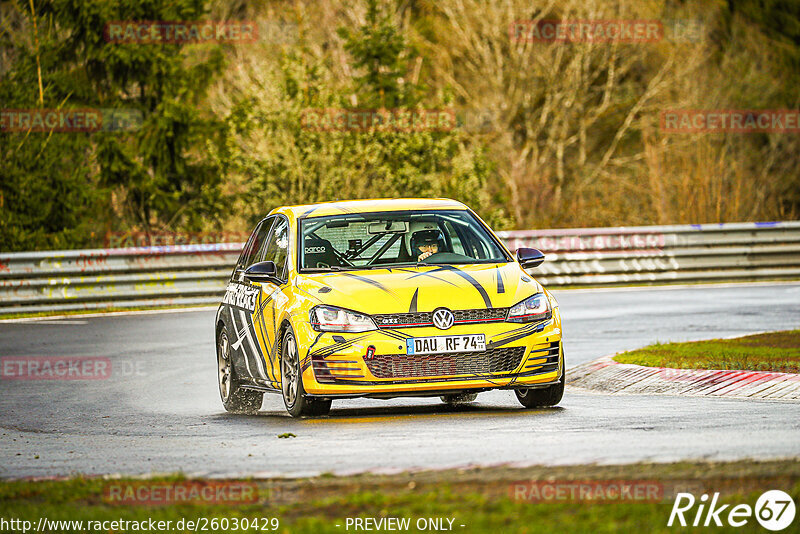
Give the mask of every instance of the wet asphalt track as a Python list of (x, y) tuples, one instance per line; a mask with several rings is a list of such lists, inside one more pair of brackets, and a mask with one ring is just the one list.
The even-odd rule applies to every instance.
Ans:
[[(481, 464), (533, 464), (612, 463), (650, 460), (800, 457), (800, 407), (798, 403), (656, 396), (612, 396), (567, 389), (563, 403), (553, 410), (523, 411), (510, 391), (482, 393), (475, 404), (453, 410), (433, 399), (353, 400), (335, 402), (329, 418), (294, 420), (285, 415), (279, 395), (267, 395), (259, 416), (226, 415), (218, 399), (212, 328), (214, 311), (204, 311), (84, 318), (0, 324), (0, 356), (98, 356), (111, 358), (114, 371), (109, 379), (93, 381), (0, 381), (0, 477), (13, 477), (113, 473), (183, 472), (196, 475), (302, 475), (439, 468)], [(639, 347), (652, 342), (710, 338), (800, 327), (800, 283), (555, 292), (563, 313), (568, 367), (612, 352)], [(293, 432), (297, 438), (278, 439), (283, 432)]]

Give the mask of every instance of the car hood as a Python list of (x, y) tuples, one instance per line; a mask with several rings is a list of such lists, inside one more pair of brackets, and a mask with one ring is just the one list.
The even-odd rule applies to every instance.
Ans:
[(517, 263), (510, 262), (505, 264), (439, 265), (337, 272), (329, 273), (303, 273), (298, 276), (296, 284), (298, 288), (321, 303), (342, 307), (369, 314), (384, 313), (402, 313), (412, 311), (430, 311), (442, 306), (455, 310), (494, 307), (509, 307), (529, 296), (542, 291), (541, 285), (525, 273)]

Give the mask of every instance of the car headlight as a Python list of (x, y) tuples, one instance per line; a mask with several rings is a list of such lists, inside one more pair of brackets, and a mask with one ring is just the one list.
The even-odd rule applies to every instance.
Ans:
[(310, 312), (310, 322), (313, 328), (318, 331), (339, 332), (361, 332), (378, 329), (371, 317), (355, 312), (337, 307), (320, 305), (313, 308)]
[(507, 321), (514, 322), (530, 322), (550, 319), (552, 316), (552, 309), (548, 297), (543, 293), (538, 293), (511, 307), (508, 313)]

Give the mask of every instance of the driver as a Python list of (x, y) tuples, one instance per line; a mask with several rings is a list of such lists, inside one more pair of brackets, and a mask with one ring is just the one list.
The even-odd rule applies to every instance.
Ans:
[(411, 233), (410, 246), (413, 255), (417, 257), (417, 261), (422, 261), (432, 255), (440, 251), (440, 247), (444, 242), (444, 238), (442, 232), (435, 223), (423, 223)]

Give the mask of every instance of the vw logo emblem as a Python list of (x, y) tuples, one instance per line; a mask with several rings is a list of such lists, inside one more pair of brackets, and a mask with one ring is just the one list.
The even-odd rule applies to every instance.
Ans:
[(432, 320), (433, 318), (433, 324), (438, 328), (442, 330), (449, 329), (454, 323), (454, 315), (449, 309), (445, 308), (437, 308), (433, 313)]

